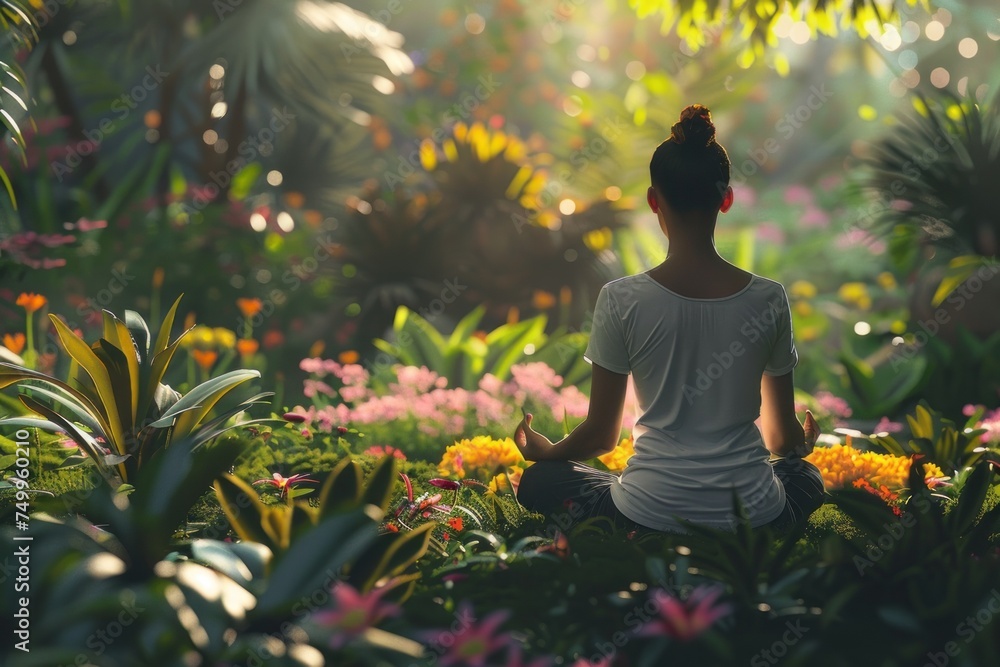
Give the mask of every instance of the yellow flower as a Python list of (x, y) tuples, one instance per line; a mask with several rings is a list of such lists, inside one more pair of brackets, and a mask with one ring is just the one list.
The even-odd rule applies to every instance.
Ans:
[(214, 342), (222, 350), (231, 349), (236, 346), (236, 334), (232, 331), (221, 327), (217, 327), (212, 330)]
[(838, 292), (838, 296), (844, 301), (855, 305), (864, 311), (871, 307), (871, 299), (866, 284), (859, 282), (850, 282), (842, 285)]
[(491, 480), (498, 471), (522, 463), (524, 459), (518, 447), (510, 438), (498, 440), (485, 436), (478, 436), (471, 439), (463, 439), (450, 446), (448, 446), (438, 466), (438, 471), (441, 477), (463, 479), (468, 477), (482, 481)]
[[(827, 489), (846, 487), (852, 485), (856, 480), (864, 479), (876, 486), (884, 485), (893, 490), (897, 490), (906, 486), (910, 462), (908, 457), (872, 452), (863, 452), (849, 445), (838, 445), (827, 447), (817, 447), (807, 459), (820, 469)], [(934, 477), (944, 477), (942, 470), (934, 464), (924, 463), (925, 478)]]
[(512, 486), (515, 491), (519, 484), (524, 468), (521, 466), (512, 466), (507, 472), (498, 474), (489, 482), (489, 489), (495, 493), (512, 491)]
[(205, 325), (197, 325), (191, 329), (181, 340), (181, 346), (187, 349), (209, 350), (215, 347), (215, 334), (213, 329)]
[(891, 290), (897, 287), (896, 281), (892, 273), (888, 272), (882, 272), (877, 276), (876, 280), (881, 287), (886, 290)]
[(801, 327), (801, 329), (796, 333), (796, 338), (804, 342), (815, 340), (819, 337), (820, 333), (819, 327), (812, 325)]
[(794, 306), (795, 314), (801, 317), (808, 317), (813, 314), (814, 311), (812, 306), (808, 302), (804, 301), (796, 302)]
[(793, 298), (810, 299), (815, 297), (817, 293), (817, 288), (811, 282), (803, 280), (797, 280), (790, 285), (790, 293)]
[(598, 457), (599, 460), (612, 471), (617, 472), (624, 470), (629, 459), (634, 453), (634, 444), (632, 438), (628, 437), (622, 439), (615, 449), (608, 453)]

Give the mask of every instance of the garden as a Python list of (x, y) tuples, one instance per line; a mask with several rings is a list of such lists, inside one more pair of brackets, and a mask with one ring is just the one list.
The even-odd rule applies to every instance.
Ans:
[[(0, 601), (0, 664), (22, 667), (241, 666), (639, 667), (643, 666), (990, 667), (1000, 664), (1000, 226), (994, 199), (1000, 171), (1000, 10), (994, 0), (213, 0), (0, 0)], [(588, 418), (593, 377), (586, 352), (602, 285), (658, 266), (669, 244), (646, 205), (650, 157), (689, 103), (709, 106), (730, 160), (734, 205), (718, 219), (714, 243), (726, 261), (785, 286), (796, 348), (794, 411), (810, 411), (822, 430), (808, 460), (823, 473), (825, 504), (790, 530), (751, 525), (751, 508), (734, 493), (728, 530), (688, 524), (684, 533), (631, 530), (568, 505), (543, 515), (518, 502), (520, 478), (531, 466), (514, 436), (525, 412), (536, 430), (557, 442)], [(630, 380), (617, 447), (585, 463), (619, 475), (635, 453), (632, 430), (642, 415)], [(707, 385), (726, 372), (707, 369)]]

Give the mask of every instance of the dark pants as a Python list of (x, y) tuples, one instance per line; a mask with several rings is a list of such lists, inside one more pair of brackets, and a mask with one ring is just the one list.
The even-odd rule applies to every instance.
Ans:
[[(625, 517), (616, 507), (611, 497), (611, 486), (619, 476), (573, 461), (541, 461), (533, 464), (522, 473), (517, 494), (519, 502), (527, 509), (547, 515), (565, 529), (583, 520), (594, 517), (608, 517), (616, 526), (632, 530), (644, 527)], [(798, 458), (787, 458), (770, 461), (775, 474), (784, 487), (786, 500), (783, 512), (769, 524), (779, 530), (786, 530), (805, 520), (824, 502), (825, 494), (821, 473), (815, 465)]]

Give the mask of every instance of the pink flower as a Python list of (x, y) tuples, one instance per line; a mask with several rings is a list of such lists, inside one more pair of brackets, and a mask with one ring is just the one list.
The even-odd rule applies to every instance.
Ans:
[(785, 235), (779, 226), (772, 222), (768, 221), (762, 223), (757, 226), (756, 233), (757, 237), (763, 242), (778, 245), (783, 244), (785, 240)]
[[(511, 642), (513, 637), (508, 633), (497, 633), (498, 628), (510, 617), (510, 612), (506, 610), (495, 611), (477, 623), (473, 610), (467, 602), (462, 602), (456, 612), (458, 619), (458, 629), (442, 630), (423, 634), (429, 639), (436, 650), (445, 650), (436, 663), (442, 667), (448, 667), (452, 665), (466, 667), (485, 667), (487, 660), (491, 655)], [(442, 641), (446, 636), (450, 641)]]
[(811, 204), (813, 200), (813, 196), (810, 190), (806, 187), (802, 185), (791, 185), (785, 189), (784, 196), (784, 201), (788, 204)]
[(379, 445), (375, 445), (368, 448), (362, 452), (365, 455), (374, 456), (379, 458), (390, 455), (399, 460), (406, 460), (405, 454), (400, 450), (388, 445), (383, 446)]
[(275, 472), (271, 479), (261, 479), (253, 482), (254, 485), (263, 484), (267, 484), (275, 487), (279, 490), (281, 497), (285, 497), (290, 486), (302, 482), (307, 482), (314, 483), (317, 481), (312, 479), (305, 474), (295, 474), (287, 478), (283, 477), (280, 473)]
[(332, 397), (336, 395), (336, 392), (329, 385), (322, 381), (318, 380), (306, 379), (304, 382), (303, 394), (308, 398), (313, 398), (320, 394)]
[(504, 663), (505, 667), (549, 667), (553, 662), (552, 658), (545, 656), (539, 656), (525, 663), (523, 656), (523, 650), (521, 644), (513, 643), (510, 647)]
[(361, 364), (347, 364), (337, 369), (332, 370), (333, 374), (338, 377), (342, 381), (344, 385), (351, 386), (364, 385), (369, 380), (369, 375), (366, 369)]
[(390, 588), (386, 587), (379, 588), (363, 594), (347, 583), (337, 581), (331, 589), (334, 604), (332, 609), (317, 611), (312, 614), (312, 619), (318, 624), (332, 630), (330, 645), (334, 648), (339, 648), (368, 629), (375, 626), (386, 618), (398, 615), (401, 610), (397, 605), (385, 602), (381, 599)]
[(814, 206), (810, 205), (800, 218), (800, 222), (807, 227), (815, 227), (824, 228), (829, 225), (830, 217), (826, 212)]
[(301, 370), (314, 375), (320, 378), (326, 375), (326, 371), (324, 365), (324, 360), (317, 358), (307, 358), (302, 360), (301, 359), (299, 366)]
[(821, 409), (838, 418), (851, 417), (852, 411), (847, 402), (843, 399), (838, 397), (827, 391), (819, 391), (814, 396), (814, 398)]
[(716, 605), (716, 601), (722, 593), (722, 589), (718, 587), (699, 586), (693, 591), (688, 599), (683, 601), (662, 589), (655, 590), (652, 595), (660, 617), (653, 619), (635, 631), (638, 636), (666, 636), (685, 642), (692, 641), (714, 625), (716, 621), (733, 612), (733, 606), (727, 603)]
[(874, 433), (878, 433), (889, 432), (887, 433), (899, 432), (903, 430), (903, 424), (898, 422), (894, 422), (888, 419), (888, 417), (883, 416), (874, 429)]
[(756, 192), (752, 187), (745, 185), (733, 185), (734, 195), (734, 201), (738, 206), (748, 208), (753, 207), (757, 200)]

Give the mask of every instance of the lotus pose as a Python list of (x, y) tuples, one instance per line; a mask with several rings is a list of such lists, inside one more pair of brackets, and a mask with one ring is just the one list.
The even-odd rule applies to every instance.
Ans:
[[(792, 371), (798, 359), (792, 333), (789, 301), (781, 284), (737, 268), (720, 257), (713, 242), (717, 216), (733, 206), (729, 155), (716, 139), (709, 109), (695, 104), (684, 109), (669, 136), (652, 155), (647, 201), (670, 245), (665, 262), (647, 272), (614, 280), (603, 287), (597, 299), (586, 357), (593, 367), (589, 413), (585, 421), (557, 444), (532, 429), (530, 413), (516, 427), (515, 438), (526, 459), (537, 461), (523, 473), (517, 496), (524, 507), (548, 514), (561, 513), (572, 521), (603, 514), (620, 526), (665, 531), (684, 531), (683, 520), (710, 527), (733, 528), (735, 492), (754, 527), (771, 524), (782, 529), (804, 520), (823, 502), (824, 490), (819, 469), (801, 458), (811, 452), (820, 430), (809, 411), (802, 426), (794, 412)], [(619, 440), (628, 375), (632, 375), (641, 414), (633, 429), (635, 453), (620, 476), (578, 463), (613, 450)]]

